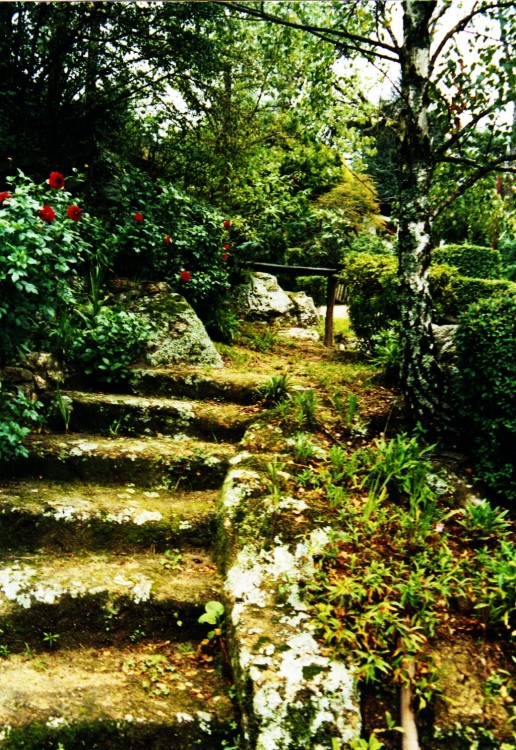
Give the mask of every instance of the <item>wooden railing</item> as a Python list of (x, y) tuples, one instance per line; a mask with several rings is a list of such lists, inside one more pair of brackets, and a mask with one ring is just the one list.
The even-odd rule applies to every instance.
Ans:
[(327, 278), (326, 312), (325, 323), (324, 345), (328, 347), (333, 346), (333, 331), (334, 311), (337, 281), (337, 275), (341, 269), (337, 268), (312, 267), (304, 266), (293, 266), (269, 263), (253, 262), (249, 262), (245, 264), (254, 271), (270, 273), (274, 275), (283, 274), (293, 277), (302, 276), (319, 276)]

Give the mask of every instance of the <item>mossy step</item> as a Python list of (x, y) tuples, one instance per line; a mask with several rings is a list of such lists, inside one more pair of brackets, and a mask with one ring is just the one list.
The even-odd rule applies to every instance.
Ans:
[(127, 390), (132, 393), (142, 395), (174, 397), (183, 397), (196, 400), (211, 400), (237, 403), (242, 404), (254, 404), (260, 402), (262, 398), (262, 389), (269, 377), (257, 374), (250, 371), (243, 372), (226, 367), (221, 370), (192, 369), (166, 367), (168, 368), (134, 368), (128, 381)]
[(234, 715), (226, 684), (213, 664), (198, 658), (193, 649), (184, 645), (162, 643), (133, 647), (129, 649), (95, 651), (83, 648), (40, 655), (16, 655), (0, 660), (0, 750), (40, 750), (44, 748), (87, 748), (91, 750), (187, 750), (218, 750), (234, 744)]
[[(60, 648), (125, 643), (136, 638), (163, 639), (203, 638), (207, 626), (197, 623), (207, 601), (220, 598), (220, 580), (211, 557), (205, 551), (197, 550), (174, 551), (170, 554), (118, 554), (60, 555), (44, 554), (26, 555), (4, 560), (0, 567), (0, 644), (7, 650), (42, 650), (45, 645)], [(54, 640), (45, 637), (45, 633), (58, 634)]]
[(117, 486), (86, 485), (72, 482), (57, 482), (35, 479), (31, 481), (15, 481), (0, 486), (0, 549), (33, 551), (43, 547), (67, 552), (82, 549), (111, 549), (152, 548), (161, 551), (185, 545), (209, 547), (215, 535), (215, 511), (219, 490), (175, 491), (159, 488), (150, 490), (136, 487), (132, 484)]
[(79, 432), (88, 431), (109, 435), (161, 434), (171, 436), (182, 434), (213, 440), (237, 441), (241, 439), (257, 408), (240, 404), (176, 400), (170, 399), (129, 395), (89, 393), (74, 391), (68, 391), (61, 394), (62, 399), (68, 398), (72, 408), (70, 416), (70, 430)]
[(49, 479), (109, 484), (125, 484), (131, 482), (140, 487), (151, 487), (160, 486), (173, 487), (184, 486), (196, 489), (220, 487), (224, 478), (229, 460), (237, 452), (235, 445), (227, 443), (210, 443), (182, 436), (177, 438), (151, 437), (130, 438), (122, 437), (114, 439), (93, 435), (73, 433), (64, 435), (40, 434), (28, 436), (25, 441), (30, 457), (12, 462), (4, 471), (4, 479), (11, 477), (36, 477), (43, 476)]

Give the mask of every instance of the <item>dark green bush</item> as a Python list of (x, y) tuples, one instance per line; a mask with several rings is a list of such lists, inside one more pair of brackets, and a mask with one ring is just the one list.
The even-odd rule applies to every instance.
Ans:
[(315, 305), (320, 306), (325, 305), (327, 300), (327, 280), (325, 277), (315, 276), (309, 276), (305, 277), (296, 277), (294, 285), (294, 291), (304, 291), (309, 296), (313, 298)]
[(462, 276), (456, 268), (446, 265), (435, 264), (431, 266), (429, 274), (430, 286), (434, 309), (434, 321), (441, 324), (450, 318), (456, 318), (471, 305), (481, 300), (496, 297), (500, 297), (516, 293), (516, 284), (506, 279), (494, 279), (472, 278)]
[(433, 318), (435, 323), (440, 324), (448, 322), (450, 318), (456, 318), (460, 310), (457, 300), (457, 282), (459, 278), (459, 274), (456, 268), (446, 265), (435, 264), (430, 266), (429, 273), (429, 283), (431, 292), (433, 308)]
[(399, 319), (399, 284), (397, 276), (397, 259), (388, 255), (372, 255), (365, 253), (361, 253), (347, 257), (344, 269), (340, 277), (346, 288), (350, 321), (355, 334), (370, 349), (373, 337), (382, 331), (393, 327), (393, 323)]
[[(397, 260), (392, 256), (361, 253), (348, 257), (341, 278), (346, 288), (351, 324), (355, 333), (368, 349), (373, 349), (373, 338), (382, 331), (390, 329), (399, 319), (399, 282), (397, 276)], [(461, 275), (457, 268), (449, 265), (432, 264), (429, 271), (429, 281), (434, 311), (434, 323), (441, 324), (458, 317), (472, 304), (484, 299), (499, 298), (516, 295), (516, 284), (506, 279), (469, 278)]]
[(42, 406), (41, 402), (31, 401), (21, 392), (8, 390), (0, 384), (0, 463), (27, 456), (28, 452), (22, 441), (29, 433), (41, 423), (42, 419), (40, 413)]
[(151, 334), (151, 330), (147, 323), (135, 314), (113, 308), (102, 308), (85, 330), (77, 331), (77, 336), (71, 352), (73, 358), (86, 374), (91, 375), (102, 382), (122, 382), (128, 374), (130, 365), (136, 361), (141, 353), (144, 344)]
[(434, 249), (432, 256), (433, 263), (448, 265), (455, 267), (462, 276), (478, 279), (496, 279), (501, 277), (501, 256), (499, 251), (492, 248), (466, 244), (462, 245), (454, 244), (444, 246)]
[(516, 238), (514, 237), (504, 236), (500, 242), (500, 251), (502, 259), (502, 273), (504, 277), (513, 281), (516, 281)]
[(455, 294), (458, 313), (463, 312), (470, 305), (485, 299), (504, 297), (508, 295), (513, 295), (516, 291), (516, 283), (503, 279), (496, 280), (492, 279), (470, 278), (458, 275), (456, 279), (453, 283), (454, 294)]
[(470, 436), (473, 451), (476, 458), (478, 474), (501, 500), (516, 503), (516, 295), (486, 299), (469, 307), (460, 317), (456, 337), (458, 370), (456, 396), (465, 434)]

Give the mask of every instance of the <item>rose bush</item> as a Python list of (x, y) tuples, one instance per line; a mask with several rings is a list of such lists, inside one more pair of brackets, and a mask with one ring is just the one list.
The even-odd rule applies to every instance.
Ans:
[(185, 296), (202, 319), (207, 323), (216, 306), (225, 304), (231, 271), (227, 258), (220, 256), (225, 244), (228, 250), (227, 233), (232, 221), (222, 217), (215, 209), (168, 184), (158, 185), (146, 175), (135, 169), (128, 169), (119, 174), (111, 194), (110, 221), (109, 228), (118, 241), (117, 255), (112, 266), (119, 275), (148, 280), (164, 280), (175, 290)]
[[(90, 253), (91, 247), (79, 229), (77, 219), (80, 209), (72, 204), (71, 196), (64, 187), (64, 178), (59, 172), (52, 173), (48, 181), (37, 185), (19, 171), (18, 176), (9, 178), (10, 192), (3, 192), (0, 213), (0, 339), (0, 362), (4, 363), (29, 349), (29, 339), (37, 341), (42, 335), (46, 325), (56, 317), (58, 309), (73, 303), (74, 297), (69, 280), (76, 272), (77, 267)], [(71, 222), (68, 213), (72, 208), (75, 220)]]

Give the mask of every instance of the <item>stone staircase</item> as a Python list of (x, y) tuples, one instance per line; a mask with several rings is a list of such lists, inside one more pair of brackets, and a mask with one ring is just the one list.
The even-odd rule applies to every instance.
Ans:
[(60, 394), (70, 414), (68, 433), (56, 421), (55, 432), (32, 435), (28, 441), (29, 459), (11, 464), (0, 479), (0, 748), (34, 750), (106, 749), (184, 750), (197, 747), (210, 750), (234, 746), (238, 722), (230, 697), (230, 684), (218, 651), (205, 642), (208, 626), (197, 623), (208, 601), (221, 599), (221, 583), (212, 555), (217, 497), (238, 443), (256, 410), (257, 392), (252, 376), (154, 369), (135, 371), (127, 393), (91, 393), (76, 387)]

